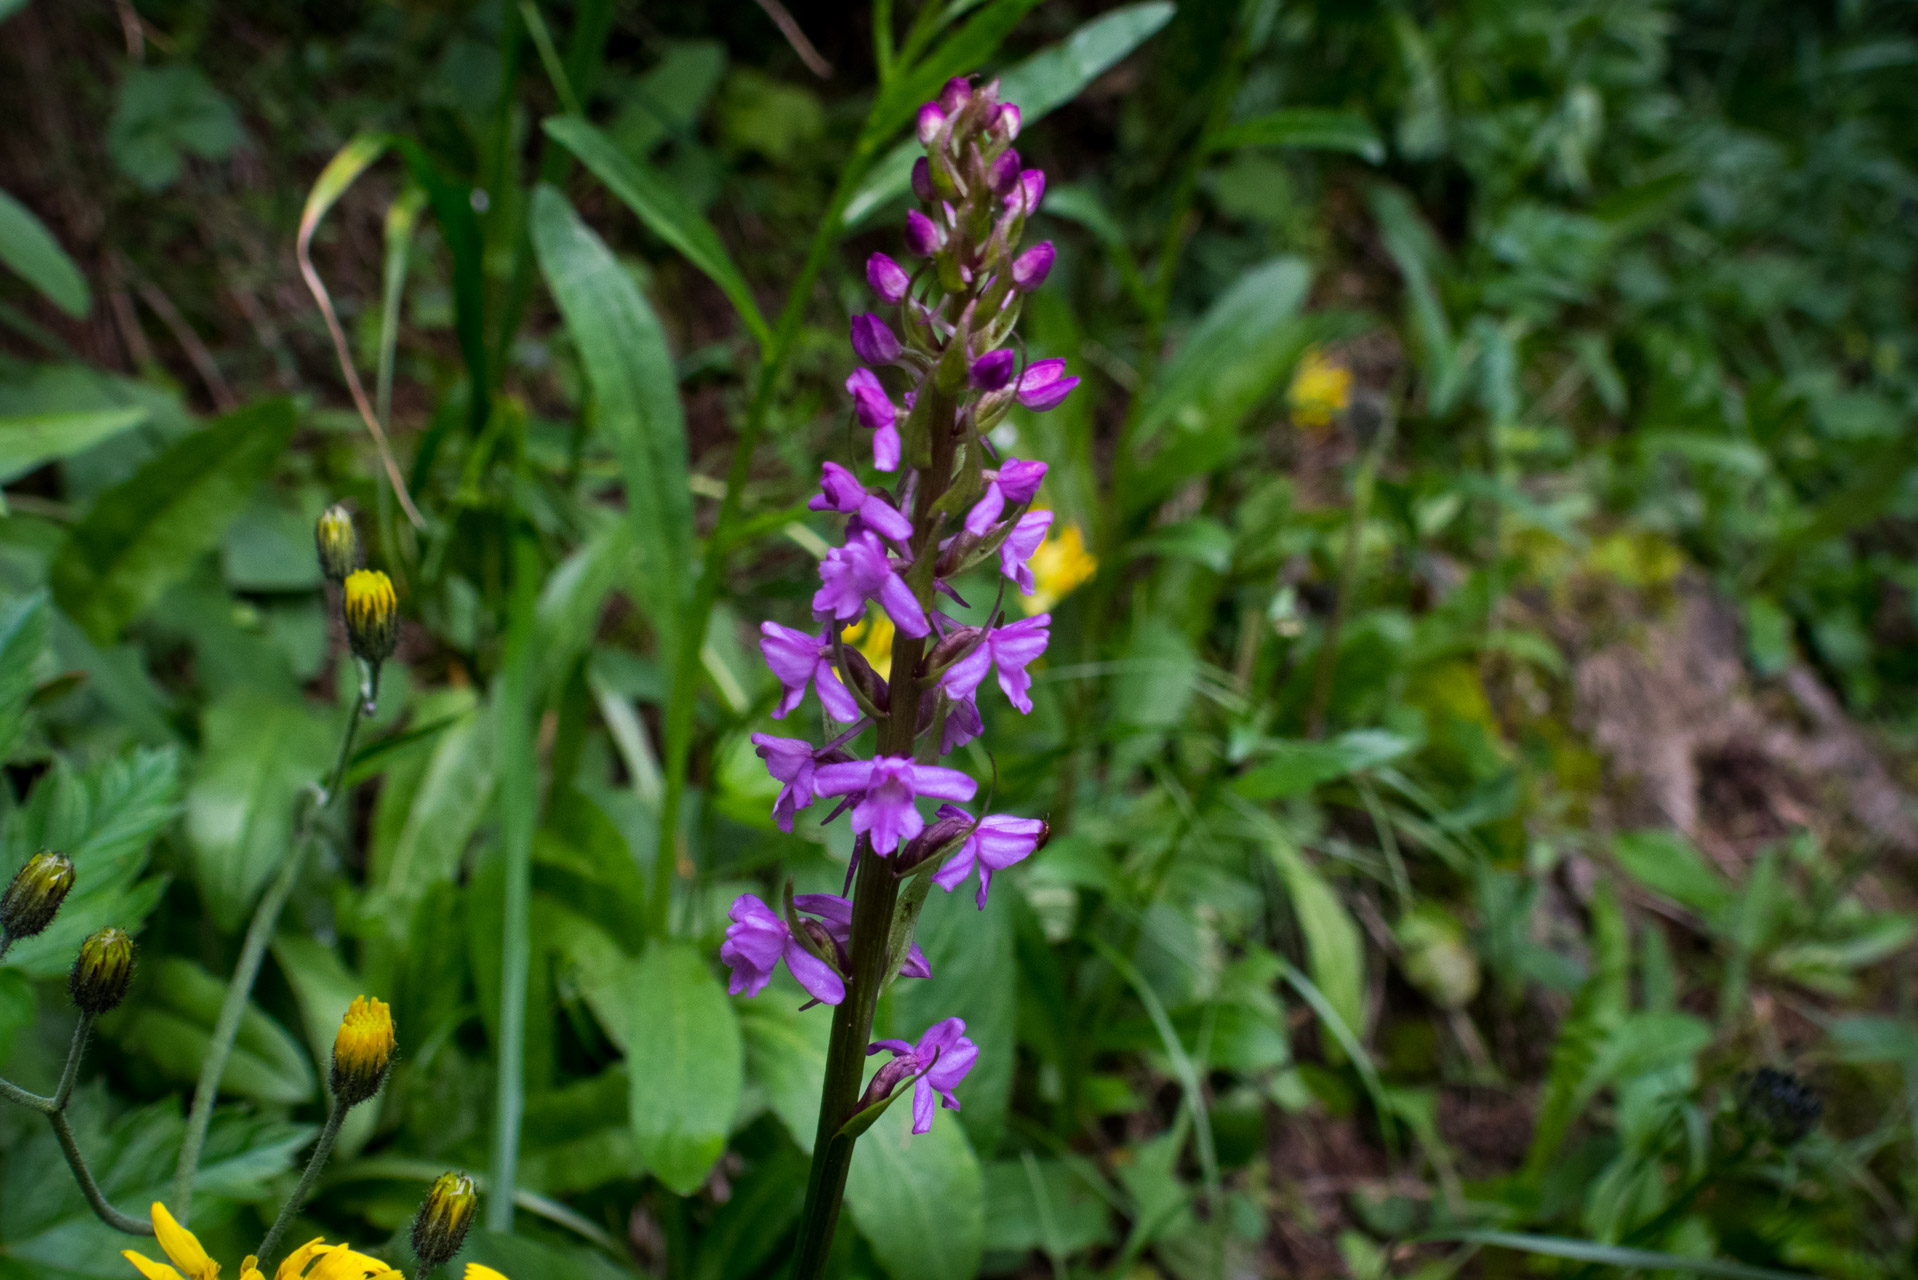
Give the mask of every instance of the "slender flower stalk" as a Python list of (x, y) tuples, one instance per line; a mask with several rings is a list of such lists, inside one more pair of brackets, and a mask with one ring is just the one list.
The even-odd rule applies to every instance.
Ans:
[[(866, 263), (866, 279), (886, 312), (854, 317), (849, 341), (862, 366), (845, 379), (852, 419), (871, 434), (873, 479), (828, 462), (812, 509), (846, 514), (845, 541), (824, 558), (812, 604), (817, 632), (764, 623), (761, 650), (784, 691), (774, 718), (785, 718), (812, 692), (829, 719), (854, 726), (824, 745), (759, 733), (753, 744), (781, 786), (773, 816), (785, 830), (819, 798), (837, 798), (855, 836), (850, 897), (789, 894), (783, 915), (753, 894), (736, 900), (722, 953), (736, 994), (758, 994), (781, 962), (833, 1017), (817, 1133), (792, 1280), (817, 1280), (831, 1244), (856, 1137), (897, 1097), (912, 1094), (912, 1132), (929, 1132), (938, 1107), (959, 1108), (958, 1089), (979, 1053), (957, 1017), (939, 1021), (916, 1041), (871, 1039), (876, 1001), (895, 978), (930, 976), (911, 932), (930, 887), (953, 889), (977, 871), (981, 906), (991, 875), (1030, 855), (1044, 841), (1044, 822), (1005, 815), (976, 816), (962, 807), (978, 792), (973, 777), (933, 761), (984, 731), (977, 693), (992, 673), (1015, 710), (1030, 712), (1028, 666), (1044, 653), (1050, 619), (1044, 613), (1007, 625), (996, 605), (985, 625), (965, 625), (939, 607), (962, 574), (995, 570), (1019, 593), (1035, 590), (1029, 559), (1045, 540), (1052, 514), (1030, 509), (1047, 471), (1043, 462), (997, 457), (986, 439), (1016, 403), (1040, 412), (1061, 404), (1077, 384), (1060, 359), (1026, 364), (1012, 335), (1026, 294), (1044, 281), (1054, 262), (1049, 243), (1020, 251), (1022, 232), (1043, 196), (1045, 180), (1012, 150), (1020, 112), (998, 100), (998, 86), (955, 79), (919, 111), (916, 129), (927, 154), (915, 164), (912, 186), (922, 206), (908, 215), (902, 244), (911, 269), (883, 252)], [(889, 662), (848, 645), (845, 625), (874, 617), (891, 627)], [(868, 1056), (882, 1049), (894, 1054), (862, 1091)], [(919, 802), (947, 801), (928, 824)]]

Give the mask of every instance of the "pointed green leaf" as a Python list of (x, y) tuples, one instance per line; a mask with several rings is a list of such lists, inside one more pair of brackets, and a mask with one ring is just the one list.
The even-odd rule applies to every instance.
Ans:
[(41, 221), (28, 209), (4, 190), (0, 190), (0, 260), (72, 318), (83, 318), (90, 309), (90, 293), (84, 275)]
[(920, 1135), (911, 1134), (912, 1108), (893, 1107), (862, 1137), (854, 1151), (845, 1194), (851, 1216), (887, 1273), (897, 1280), (970, 1280), (978, 1271), (984, 1239), (984, 1187), (982, 1171), (957, 1117), (940, 1109), (930, 1132)]
[(17, 478), (53, 460), (69, 457), (143, 422), (149, 414), (144, 407), (132, 406), (111, 409), (33, 414), (0, 418), (0, 483)]
[(1316, 108), (1286, 108), (1226, 126), (1212, 141), (1215, 150), (1260, 146), (1275, 146), (1350, 152), (1376, 165), (1385, 159), (1384, 145), (1370, 122), (1356, 112)]

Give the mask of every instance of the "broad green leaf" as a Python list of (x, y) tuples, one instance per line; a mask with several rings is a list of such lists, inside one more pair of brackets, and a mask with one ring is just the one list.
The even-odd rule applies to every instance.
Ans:
[(182, 173), (185, 153), (211, 160), (223, 158), (243, 143), (247, 137), (232, 103), (198, 69), (184, 62), (161, 66), (136, 66), (125, 72), (107, 134), (108, 151), (120, 171), (151, 193), (169, 187)]
[(290, 855), (294, 817), (303, 790), (318, 781), (331, 763), (337, 732), (304, 705), (243, 688), (208, 707), (201, 717), (202, 755), (187, 800), (186, 829), (193, 848), (195, 879), (209, 917), (224, 930), (236, 929), (282, 860)]
[(70, 456), (143, 422), (149, 415), (144, 407), (130, 407), (70, 412), (53, 412), (0, 418), (0, 482), (10, 481), (54, 460)]
[[(1174, 5), (1161, 0), (1120, 6), (1077, 29), (1068, 39), (1049, 46), (1000, 74), (1000, 99), (1020, 106), (1023, 129), (1076, 97), (1090, 83), (1164, 27), (1175, 11)], [(892, 149), (877, 164), (847, 205), (842, 224), (850, 228), (909, 190), (912, 163), (924, 150), (910, 138)]]
[[(180, 1082), (196, 1081), (227, 989), (227, 982), (185, 959), (170, 957), (157, 961), (142, 988), (147, 996), (103, 1023), (103, 1030), (116, 1038), (127, 1052), (139, 1055), (166, 1076)], [(314, 1097), (317, 1083), (306, 1054), (295, 1039), (249, 1000), (223, 1080), (222, 1092), (264, 1103), (296, 1105)]]
[(0, 260), (72, 318), (83, 318), (90, 309), (90, 293), (84, 275), (47, 228), (31, 211), (4, 190), (0, 190)]
[[(1276, 829), (1267, 829), (1265, 842), (1270, 856), (1284, 883), (1307, 948), (1308, 968), (1315, 985), (1353, 1034), (1363, 1035), (1365, 974), (1363, 942), (1358, 927), (1331, 884), (1288, 837)], [(1320, 1038), (1327, 1056), (1337, 1061), (1344, 1052), (1329, 1032)]]
[(576, 115), (548, 118), (543, 125), (548, 135), (570, 151), (652, 230), (716, 283), (732, 303), (758, 344), (765, 347), (772, 334), (747, 284), (710, 223), (673, 188), (669, 179), (641, 161), (622, 152), (603, 132)]
[(819, 1115), (819, 1099), (830, 1035), (830, 1013), (821, 1009), (798, 1010), (806, 995), (782, 972), (760, 996), (736, 1002), (752, 1081), (765, 1095), (795, 1144), (808, 1155), (813, 1151)]
[(1384, 145), (1370, 122), (1356, 112), (1317, 108), (1287, 108), (1235, 123), (1223, 129), (1213, 140), (1214, 150), (1261, 146), (1292, 147), (1349, 152), (1377, 165), (1385, 158)]
[(1443, 248), (1408, 194), (1396, 187), (1381, 182), (1368, 191), (1368, 205), (1379, 228), (1381, 242), (1404, 279), (1411, 331), (1421, 349), (1425, 377), (1432, 390), (1434, 412), (1447, 413), (1457, 391), (1443, 391), (1458, 384), (1454, 371), (1459, 359), (1452, 326), (1438, 291), (1436, 278), (1443, 264)]
[(6, 760), (25, 725), (25, 711), (35, 689), (40, 659), (46, 648), (49, 632), (49, 613), (45, 591), (40, 591), (24, 597), (0, 602), (0, 763)]
[(664, 1184), (680, 1195), (689, 1195), (700, 1186), (723, 1151), (744, 1082), (739, 1025), (729, 1001), (701, 951), (684, 943), (655, 944), (636, 965), (629, 995), (633, 1036), (627, 1047), (631, 1085), (629, 1121), (646, 1164)]
[(1634, 880), (1651, 891), (1699, 914), (1709, 924), (1716, 928), (1726, 922), (1738, 893), (1690, 842), (1676, 832), (1647, 830), (1619, 834), (1612, 842), (1613, 855), (1622, 869)]
[(494, 738), (486, 716), (466, 714), (443, 730), (417, 783), (404, 819), (390, 845), (383, 841), (376, 845), (369, 870), (370, 891), (364, 911), (387, 938), (398, 942), (412, 922), (416, 906), (429, 891), (453, 882), (468, 844), (484, 815), (495, 783)]
[(1267, 758), (1232, 782), (1233, 790), (1248, 799), (1262, 801), (1303, 794), (1321, 783), (1386, 764), (1403, 756), (1414, 744), (1401, 736), (1381, 730), (1354, 730), (1330, 741), (1277, 740), (1270, 743)]
[(893, 1280), (970, 1280), (978, 1271), (984, 1239), (984, 1185), (979, 1163), (957, 1118), (941, 1108), (929, 1133), (913, 1135), (911, 1105), (893, 1106), (856, 1144), (845, 1194), (850, 1215)]
[(127, 481), (101, 495), (85, 518), (74, 528), (50, 571), (57, 603), (98, 643), (107, 644), (132, 620), (191, 569), (197, 558), (218, 544), (228, 524), (246, 506), (255, 486), (270, 472), (294, 431), (298, 419), (291, 400), (269, 400), (241, 409), (178, 441)]
[(691, 546), (692, 512), (685, 424), (674, 367), (658, 317), (602, 241), (581, 220), (559, 191), (542, 185), (533, 198), (532, 235), (540, 263), (585, 369), (598, 427), (609, 436), (619, 459), (626, 487), (626, 505), (637, 534), (648, 590), (641, 602), (664, 637), (675, 637), (685, 596)]

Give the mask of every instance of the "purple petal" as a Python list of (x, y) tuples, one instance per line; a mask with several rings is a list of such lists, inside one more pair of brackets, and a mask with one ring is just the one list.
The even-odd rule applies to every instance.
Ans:
[(995, 134), (1009, 141), (1015, 139), (1019, 134), (1023, 123), (1020, 108), (1013, 104), (1002, 104), (993, 120), (991, 127)]
[(1017, 395), (1020, 403), (1029, 409), (1038, 412), (1048, 411), (1063, 402), (1079, 382), (1078, 378), (1063, 375), (1066, 365), (1063, 358), (1054, 358), (1030, 364), (1020, 379)]
[(972, 93), (972, 88), (969, 78), (962, 76), (956, 76), (949, 79), (942, 88), (937, 103), (948, 114), (956, 112), (970, 100)]
[(897, 469), (900, 461), (901, 439), (895, 427), (889, 424), (876, 430), (873, 442), (874, 464), (876, 469), (886, 472), (891, 472)]
[(941, 753), (948, 754), (977, 737), (983, 730), (983, 723), (975, 702), (968, 698), (954, 701), (950, 705), (942, 734)]
[(853, 316), (850, 328), (850, 340), (856, 355), (868, 365), (880, 366), (892, 363), (901, 353), (901, 346), (895, 335), (880, 317), (869, 313)]
[(870, 782), (874, 762), (857, 760), (821, 765), (815, 770), (814, 787), (816, 794), (824, 796), (846, 795), (865, 790)]
[(875, 252), (868, 259), (866, 270), (868, 282), (876, 294), (888, 303), (897, 303), (905, 297), (910, 285), (910, 277), (892, 258), (881, 252)]
[(896, 542), (906, 543), (914, 532), (912, 522), (894, 508), (888, 501), (876, 494), (864, 498), (858, 508), (860, 518), (874, 531)]
[(1002, 574), (1016, 582), (1023, 595), (1032, 595), (1035, 589), (1032, 573), (1026, 562), (1044, 540), (1053, 518), (1052, 511), (1035, 511), (1021, 517), (1000, 547)]
[(990, 646), (983, 641), (945, 671), (939, 685), (949, 698), (956, 700), (971, 700), (990, 669), (992, 660)]
[(769, 621), (762, 624), (761, 656), (784, 689), (780, 702), (773, 712), (773, 718), (782, 719), (800, 702), (819, 659), (819, 643), (814, 637)]
[(878, 379), (870, 370), (862, 368), (854, 371), (846, 380), (845, 387), (854, 400), (855, 411), (863, 426), (873, 429), (891, 428), (896, 419), (897, 411)]
[(916, 1135), (929, 1132), (932, 1125), (935, 1111), (933, 1090), (926, 1078), (923, 1077), (915, 1083), (912, 1107), (913, 1120), (912, 1133)]
[(1021, 818), (1009, 815), (990, 815), (979, 823), (975, 833), (978, 844), (978, 856), (981, 863), (995, 871), (1003, 870), (1032, 855), (1045, 824), (1039, 819)]
[(972, 363), (969, 376), (972, 386), (978, 390), (990, 392), (999, 390), (1009, 384), (1017, 363), (1017, 355), (1009, 349), (1000, 349), (981, 356)]
[(899, 976), (930, 979), (932, 975), (927, 958), (918, 944), (914, 943), (910, 946), (908, 955), (899, 972)]
[(905, 241), (909, 251), (920, 257), (930, 256), (940, 250), (942, 238), (936, 225), (922, 211), (909, 210), (906, 216)]
[(975, 537), (983, 537), (989, 528), (999, 517), (1004, 510), (1005, 498), (1001, 485), (996, 481), (988, 484), (985, 494), (970, 510), (964, 523), (964, 529)]
[(1020, 171), (1020, 159), (1016, 151), (1008, 149), (993, 162), (988, 175), (988, 181), (995, 194), (1004, 195), (1012, 190), (1017, 184)]
[(951, 854), (946, 863), (933, 874), (931, 882), (949, 893), (960, 885), (975, 870), (978, 845), (975, 835), (969, 837)]
[(1055, 260), (1056, 252), (1051, 242), (1047, 241), (1030, 247), (1014, 259), (1011, 270), (1013, 283), (1021, 292), (1029, 292), (1042, 284), (1049, 274)]
[[(931, 181), (929, 160), (924, 156), (919, 156), (914, 162), (911, 173), (911, 186), (915, 196), (923, 202), (930, 204), (935, 197)], [(894, 298), (888, 301), (898, 301)]]
[(937, 138), (947, 119), (946, 113), (937, 102), (927, 102), (919, 108), (916, 119), (916, 130), (920, 143), (924, 146), (930, 146)]
[(829, 925), (850, 925), (852, 916), (852, 905), (849, 899), (839, 895), (818, 893), (797, 895), (794, 899), (794, 905), (799, 911), (818, 917)]
[(956, 769), (933, 765), (912, 765), (912, 790), (916, 795), (962, 802), (972, 800), (978, 785), (971, 777)]
[(830, 660), (822, 655), (814, 675), (814, 687), (827, 714), (834, 721), (840, 723), (850, 723), (859, 719), (861, 712), (856, 701), (840, 679)]
[(842, 1002), (845, 996), (843, 980), (826, 964), (807, 950), (795, 939), (789, 939), (784, 946), (783, 955), (788, 968), (799, 983), (812, 997), (825, 1004), (836, 1005)]
[(999, 468), (997, 482), (1008, 500), (1014, 502), (1029, 502), (1037, 493), (1047, 473), (1047, 464), (1043, 462), (1008, 458), (1004, 465)]
[(889, 573), (879, 589), (878, 598), (899, 631), (910, 637), (922, 637), (928, 634), (930, 627), (922, 607), (902, 578), (895, 573)]

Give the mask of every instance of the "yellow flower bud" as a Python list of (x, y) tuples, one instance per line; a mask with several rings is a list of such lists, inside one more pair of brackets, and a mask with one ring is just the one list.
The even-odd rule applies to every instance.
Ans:
[(1294, 421), (1299, 427), (1316, 430), (1330, 426), (1335, 416), (1345, 410), (1350, 403), (1353, 379), (1351, 370), (1327, 358), (1320, 349), (1314, 347), (1307, 350), (1297, 366), (1288, 394)]
[(133, 938), (125, 931), (112, 926), (95, 932), (83, 944), (69, 975), (69, 988), (74, 1004), (87, 1014), (103, 1014), (118, 1006), (124, 998), (131, 981), (135, 948)]
[(349, 1007), (335, 1041), (330, 1082), (335, 1099), (342, 1107), (351, 1107), (368, 1100), (378, 1091), (392, 1062), (396, 1047), (395, 1030), (389, 1006), (381, 1000), (360, 996)]
[(438, 1178), (418, 1211), (412, 1230), (412, 1245), (422, 1273), (429, 1272), (450, 1260), (462, 1246), (475, 1214), (477, 1195), (473, 1180), (461, 1172), (448, 1172)]
[(42, 851), (27, 861), (0, 896), (0, 934), (10, 941), (30, 937), (42, 932), (54, 918), (75, 882), (75, 870), (70, 860), (60, 852)]
[(358, 657), (372, 664), (381, 663), (393, 653), (398, 637), (397, 597), (390, 579), (382, 572), (375, 570), (358, 570), (347, 576), (344, 584), (343, 615), (351, 648)]
[(315, 541), (318, 560), (326, 580), (341, 584), (361, 563), (361, 554), (355, 526), (350, 512), (341, 503), (327, 507), (315, 524)]

